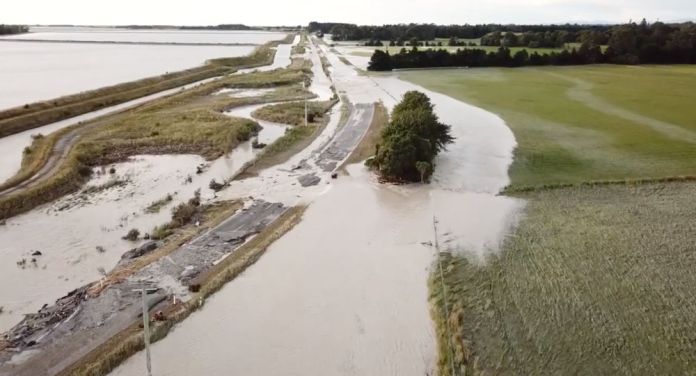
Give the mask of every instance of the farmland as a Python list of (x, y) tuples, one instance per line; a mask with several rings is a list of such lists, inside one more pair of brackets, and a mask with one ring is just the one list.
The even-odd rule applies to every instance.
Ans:
[[(694, 197), (696, 184), (688, 181), (696, 174), (696, 130), (693, 86), (696, 82), (696, 69), (690, 66), (594, 66), (588, 67), (450, 70), (401, 72), (399, 77), (492, 111), (502, 117), (513, 131), (518, 143), (506, 193), (527, 201), (518, 226), (500, 248), (483, 260), (471, 259), (464, 250), (443, 256), (444, 288), (437, 274), (431, 279), (431, 297), (439, 338), (441, 375), (462, 374), (656, 374), (688, 374), (694, 359), (692, 306), (696, 303), (694, 270)], [(443, 290), (447, 292), (447, 311), (443, 302)]]
[(515, 160), (510, 170), (511, 190), (542, 185), (574, 184), (591, 181), (638, 179), (696, 175), (696, 168), (692, 162), (696, 154), (696, 109), (692, 104), (696, 99), (696, 69), (692, 66), (594, 66), (586, 67), (448, 70), (401, 72), (401, 78), (478, 106), (500, 115), (512, 129), (519, 145), (515, 153)]
[[(477, 372), (487, 371), (496, 374), (688, 374), (694, 359), (694, 312), (696, 281), (693, 271), (696, 266), (694, 235), (696, 228), (693, 219), (696, 183), (670, 183), (632, 186), (575, 187), (529, 193), (520, 196), (528, 201), (525, 218), (497, 256), (490, 256), (484, 266), (460, 257), (446, 259), (445, 264), (452, 332), (457, 367)], [(438, 315), (442, 315), (440, 280), (432, 279), (432, 293)], [(440, 359), (442, 374), (449, 375), (451, 353), (443, 348)]]

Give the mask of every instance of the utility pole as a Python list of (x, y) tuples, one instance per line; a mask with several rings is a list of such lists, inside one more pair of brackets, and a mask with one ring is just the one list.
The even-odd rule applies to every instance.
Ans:
[(150, 343), (149, 317), (149, 314), (146, 302), (146, 297), (148, 290), (144, 288), (132, 290), (141, 293), (142, 305), (143, 327), (143, 335), (145, 347), (146, 357), (146, 362), (147, 376), (152, 376), (151, 366)]
[[(307, 97), (305, 92), (304, 103), (304, 123), (305, 127), (308, 126), (308, 112)], [(303, 88), (306, 92), (306, 83), (307, 82), (303, 81)]]
[(446, 287), (444, 279), (444, 274), (442, 264), (441, 254), (439, 246), (437, 226), (438, 222), (435, 216), (433, 216), (434, 244), (437, 254), (437, 255), (442, 292), (445, 327), (445, 332), (450, 352), (450, 359), (451, 375), (456, 376), (454, 361), (454, 354), (451, 339), (452, 341), (451, 331), (449, 323), (449, 318), (450, 318), (447, 298)]

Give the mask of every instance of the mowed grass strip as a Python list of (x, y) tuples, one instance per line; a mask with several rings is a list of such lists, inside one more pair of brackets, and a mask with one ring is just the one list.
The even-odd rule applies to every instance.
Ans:
[(593, 181), (626, 180), (696, 175), (696, 120), (696, 89), (696, 66), (600, 66), (568, 67), (520, 68), (515, 69), (493, 68), (400, 72), (399, 77), (430, 89), (473, 104), (500, 115), (512, 129), (519, 145), (515, 153), (515, 160), (510, 170), (512, 191), (532, 186), (549, 186)]
[[(691, 374), (696, 357), (696, 223), (692, 218), (696, 210), (696, 182), (566, 188), (520, 195), (528, 201), (525, 220), (505, 243), (500, 254), (490, 256), (485, 265), (469, 262), (465, 257), (445, 258), (444, 269), (451, 314), (448, 321), (452, 330), (450, 345), (453, 350), (458, 374), (547, 375), (585, 374), (590, 375), (664, 375)], [(447, 346), (439, 274), (431, 282), (434, 317), (438, 324), (441, 344), (440, 375), (450, 375), (451, 352)]]

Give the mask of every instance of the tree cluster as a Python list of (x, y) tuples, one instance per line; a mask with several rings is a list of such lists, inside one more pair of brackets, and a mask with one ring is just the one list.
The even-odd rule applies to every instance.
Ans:
[(442, 38), (446, 39), (451, 37), (472, 39), (479, 38), (496, 31), (502, 32), (507, 31), (516, 33), (535, 32), (542, 32), (562, 30), (572, 33), (576, 33), (582, 30), (590, 30), (601, 31), (608, 30), (610, 26), (600, 25), (581, 25), (575, 24), (553, 25), (510, 25), (494, 24), (472, 25), (445, 25), (423, 24), (404, 24), (373, 26), (359, 26), (354, 24), (338, 23), (329, 23), (311, 22), (308, 27), (310, 32), (333, 33), (333, 39), (338, 41), (349, 40), (409, 40), (413, 38), (430, 41), (436, 38)]
[(530, 52), (525, 49), (512, 54), (508, 47), (502, 45), (496, 52), (488, 52), (482, 49), (459, 49), (454, 52), (443, 50), (420, 50), (413, 48), (409, 50), (403, 49), (397, 54), (391, 55), (383, 51), (374, 51), (368, 70), (385, 70), (409, 68), (442, 67), (509, 67), (551, 65), (576, 65), (606, 63), (617, 64), (696, 64), (696, 25), (692, 23), (670, 26), (662, 23), (648, 24), (644, 22), (640, 24), (629, 24), (615, 27), (610, 30), (607, 40), (608, 46), (604, 50), (597, 42), (602, 38), (592, 33), (584, 33), (582, 37), (583, 41), (580, 48), (540, 54), (535, 51)]
[(25, 33), (29, 32), (29, 27), (25, 25), (10, 25), (0, 24), (0, 35), (5, 35), (18, 34)]
[(468, 42), (464, 40), (462, 41), (455, 37), (450, 37), (448, 41), (447, 45), (451, 47), (464, 46), (477, 46), (478, 44), (472, 41)]
[[(442, 42), (439, 41), (437, 42), (421, 41), (415, 38), (410, 39), (412, 40), (407, 41), (399, 39), (400, 40), (392, 40), (388, 42), (388, 45), (393, 47), (396, 46), (413, 46), (430, 47), (434, 47), (443, 46)], [(380, 40), (368, 40), (362, 45), (367, 46), (383, 46), (386, 44)]]
[(402, 100), (393, 110), (390, 122), (382, 131), (379, 143), (376, 147), (376, 155), (367, 162), (370, 167), (377, 171), (381, 178), (388, 181), (426, 182), (434, 171), (434, 159), (439, 152), (445, 149), (446, 145), (453, 142), (454, 138), (450, 134), (450, 126), (440, 123), (429, 98), (423, 93), (416, 91), (410, 91), (405, 94)]
[(485, 46), (525, 47), (534, 48), (557, 48), (564, 47), (567, 43), (578, 42), (579, 32), (571, 32), (564, 30), (553, 30), (555, 31), (535, 32), (527, 32), (519, 34), (512, 32), (502, 32), (497, 31), (483, 36), (480, 40), (480, 45)]

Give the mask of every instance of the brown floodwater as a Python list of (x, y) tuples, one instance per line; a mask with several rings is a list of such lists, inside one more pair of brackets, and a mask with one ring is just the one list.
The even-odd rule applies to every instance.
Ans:
[[(515, 144), (514, 136), (500, 118), (483, 110), (399, 80), (396, 76), (370, 77), (360, 75), (323, 47), (332, 65), (333, 80), (338, 90), (355, 103), (370, 103), (380, 100), (391, 108), (405, 91), (417, 89), (426, 92), (431, 98), (442, 121), (450, 124), (457, 141), (438, 157), (432, 184), (395, 186), (377, 183), (373, 175), (360, 165), (349, 166), (347, 176), (320, 182), (318, 186), (304, 190), (293, 183), (295, 179), (288, 163), (262, 172), (259, 176), (235, 183), (221, 195), (262, 195), (266, 200), (293, 201), (310, 205), (303, 219), (294, 229), (273, 244), (258, 262), (208, 300), (204, 308), (179, 325), (163, 340), (152, 346), (153, 368), (156, 374), (173, 376), (194, 374), (327, 375), (433, 375), (436, 359), (434, 331), (429, 314), (427, 281), (436, 253), (429, 244), (434, 240), (433, 219), (438, 221), (439, 240), (444, 249), (466, 255), (481, 262), (499, 247), (524, 205), (522, 201), (496, 195), (509, 181), (507, 174)], [(138, 353), (114, 371), (112, 375), (133, 375), (144, 370), (144, 353)], [(303, 152), (309, 169), (316, 168), (311, 157), (326, 144), (318, 142)], [(325, 135), (333, 134), (328, 126)]]
[[(108, 174), (108, 168), (96, 168), (94, 176), (83, 190), (18, 216), (8, 219), (6, 224), (0, 227), (0, 254), (5, 262), (0, 263), (0, 285), (14, 287), (0, 289), (0, 306), (5, 307), (0, 319), (0, 332), (8, 329), (21, 320), (22, 315), (38, 310), (43, 304), (51, 303), (71, 290), (100, 278), (102, 270), (110, 270), (118, 261), (123, 253), (139, 244), (121, 239), (129, 229), (136, 228), (145, 233), (169, 220), (171, 207), (192, 197), (195, 190), (200, 189), (204, 200), (212, 200), (217, 195), (207, 187), (212, 179), (221, 182), (232, 177), (257, 156), (260, 150), (253, 149), (250, 142), (244, 142), (224, 157), (208, 163), (198, 155), (136, 156), (123, 163), (113, 164), (116, 174)], [(257, 136), (260, 142), (271, 143), (282, 136), (287, 126), (268, 122), (261, 122), (263, 128)], [(145, 209), (153, 202), (163, 198), (170, 193), (175, 199), (158, 213), (145, 213)], [(93, 194), (82, 194), (87, 189), (105, 184), (111, 180), (126, 181), (124, 185)], [(257, 106), (245, 106), (229, 112), (231, 116), (247, 117)], [(23, 259), (28, 262), (24, 268), (15, 263)], [(43, 255), (36, 257), (32, 256), (33, 251), (40, 251)], [(97, 252), (97, 246), (105, 248), (106, 252)], [(196, 173), (200, 165), (203, 172)], [(33, 257), (37, 263), (30, 262)]]

